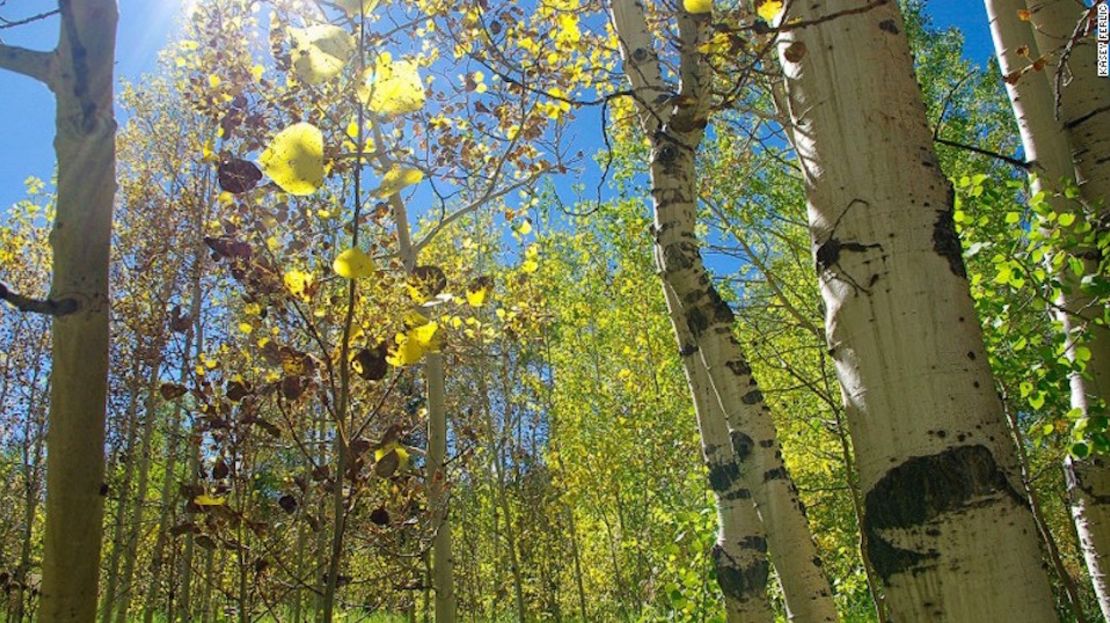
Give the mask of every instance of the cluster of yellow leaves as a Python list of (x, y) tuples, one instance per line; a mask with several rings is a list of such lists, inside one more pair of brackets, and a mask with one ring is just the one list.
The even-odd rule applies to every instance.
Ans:
[(492, 287), (492, 280), (488, 277), (481, 277), (473, 281), (467, 288), (465, 293), (466, 301), (471, 307), (478, 308), (484, 305), (487, 300)]
[(311, 124), (302, 122), (293, 125), (280, 132), (261, 155), (259, 161), (264, 172), (283, 190), (294, 195), (310, 195), (323, 185), (325, 171), (323, 155), (323, 136), (320, 130)]
[(784, 0), (762, 0), (757, 2), (756, 9), (758, 15), (765, 21), (770, 24), (774, 24), (781, 14), (784, 8)]
[(519, 268), (526, 273), (534, 273), (539, 269), (538, 256), (538, 249), (534, 244), (525, 249), (524, 260)]
[(407, 313), (404, 322), (406, 330), (395, 335), (395, 344), (387, 357), (387, 362), (396, 367), (415, 364), (420, 362), (426, 354), (440, 350), (441, 346), (441, 336), (439, 330), (439, 324), (430, 320), (418, 312), (414, 311)]
[(311, 274), (295, 269), (285, 272), (283, 279), (284, 284), (288, 291), (294, 296), (305, 302), (309, 302), (310, 299), (309, 290), (313, 283), (313, 278)]

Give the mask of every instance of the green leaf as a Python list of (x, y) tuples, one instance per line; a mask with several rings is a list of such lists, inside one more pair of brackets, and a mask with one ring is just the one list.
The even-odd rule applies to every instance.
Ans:
[(1070, 453), (1075, 457), (1079, 459), (1086, 459), (1090, 454), (1090, 448), (1086, 442), (1078, 442), (1073, 444), (1070, 449)]

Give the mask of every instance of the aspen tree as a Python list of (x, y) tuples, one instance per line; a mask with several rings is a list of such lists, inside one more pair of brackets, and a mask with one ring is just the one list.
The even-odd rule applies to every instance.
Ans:
[(793, 3), (787, 16), (775, 16), (774, 23), (783, 25), (778, 46), (786, 78), (794, 141), (805, 179), (813, 250), (825, 305), (828, 346), (836, 367), (857, 456), (869, 558), (883, 581), (891, 617), (898, 621), (1055, 620), (1053, 602), (1030, 507), (1019, 480), (1017, 460), (994, 385), (973, 306), (953, 218), (954, 190), (939, 168), (899, 9), (894, 2)]
[[(47, 488), (41, 620), (55, 622), (95, 620), (104, 504), (104, 449), (109, 333), (108, 271), (112, 210), (116, 186), (113, 96), (114, 53), (118, 12), (115, 0), (60, 0), (60, 33), (57, 48), (49, 53), (0, 44), (0, 67), (41, 81), (54, 93), (56, 103), (57, 211), (51, 236), (54, 253), (53, 280), (47, 301), (21, 301), (16, 305), (52, 314), (52, 375), (47, 446)], [(12, 301), (14, 294), (5, 290), (2, 297)]]

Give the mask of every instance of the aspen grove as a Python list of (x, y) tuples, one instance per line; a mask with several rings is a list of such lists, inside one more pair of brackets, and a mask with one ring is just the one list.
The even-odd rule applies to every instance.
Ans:
[(1092, 622), (1110, 619), (1110, 75), (1110, 2), (1101, 0), (250, 0), (0, 0), (0, 283), (0, 623), (615, 622), (749, 623)]

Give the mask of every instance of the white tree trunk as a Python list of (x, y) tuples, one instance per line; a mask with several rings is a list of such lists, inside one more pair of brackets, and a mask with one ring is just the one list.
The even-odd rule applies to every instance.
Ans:
[(764, 528), (752, 500), (751, 491), (744, 488), (740, 478), (741, 462), (732, 444), (724, 414), (713, 390), (705, 367), (697, 357), (694, 338), (686, 327), (680, 307), (666, 286), (668, 308), (678, 341), (688, 384), (691, 391), (700, 434), (703, 457), (707, 467), (710, 487), (715, 496), (718, 521), (717, 541), (712, 551), (718, 584), (724, 596), (727, 623), (754, 623), (774, 621), (774, 614), (766, 593), (769, 566)]
[(115, 191), (115, 123), (113, 107), (113, 79), (117, 8), (115, 0), (61, 0), (59, 4), (61, 29), (57, 48), (53, 53), (35, 52), (0, 44), (0, 67), (38, 79), (50, 87), (56, 99), (57, 211), (51, 238), (54, 255), (50, 298), (39, 308), (55, 315), (52, 329), (51, 390), (47, 447), (47, 495), (40, 621), (95, 621), (104, 505), (104, 449), (109, 333), (108, 271), (112, 210)]
[[(1059, 100), (1059, 117), (1068, 139), (1075, 162), (1080, 185), (1085, 195), (1101, 201), (1103, 209), (1110, 208), (1110, 79), (1098, 76), (1095, 36), (1084, 36), (1067, 51), (1074, 34), (1086, 32), (1085, 6), (1075, 0), (1027, 0), (1037, 47), (1048, 61), (1045, 71)], [(1067, 55), (1066, 64), (1060, 72), (1059, 62), (1063, 56)], [(1076, 30), (1082, 18), (1084, 30)]]
[[(428, 414), (428, 443), (425, 472), (427, 480), (428, 502), (435, 531), (432, 547), (432, 582), (435, 592), (435, 614), (437, 623), (454, 623), (457, 618), (457, 600), (454, 589), (454, 564), (446, 482), (446, 457), (448, 428), (445, 399), (445, 372), (442, 353), (433, 352), (426, 355), (424, 365)], [(411, 272), (417, 266), (419, 251), (413, 244), (405, 203), (395, 194), (390, 199), (397, 230), (401, 258), (407, 271)]]
[(805, 179), (814, 252), (827, 312), (827, 338), (836, 366), (857, 455), (869, 557), (883, 581), (892, 618), (897, 621), (1055, 621), (1056, 615), (1033, 518), (1018, 475), (1017, 461), (995, 389), (970, 295), (959, 242), (952, 220), (954, 197), (951, 185), (939, 169), (899, 10), (894, 2), (861, 3), (854, 0), (832, 0), (822, 3), (794, 3), (787, 20), (801, 20), (782, 32), (779, 47), (788, 87), (794, 137)]
[(678, 17), (681, 57), (679, 98), (668, 97), (672, 90), (664, 81), (641, 1), (616, 0), (611, 3), (612, 18), (620, 40), (625, 72), (635, 94), (644, 133), (651, 141), (651, 174), (655, 216), (654, 232), (657, 259), (674, 317), (682, 319), (675, 327), (677, 335), (687, 331), (693, 340), (684, 345), (684, 357), (699, 361), (704, 368), (712, 393), (725, 417), (731, 449), (735, 455), (740, 489), (750, 492), (766, 530), (769, 551), (782, 585), (788, 617), (792, 620), (814, 622), (838, 620), (831, 589), (821, 569), (821, 563), (797, 490), (785, 467), (774, 424), (739, 342), (733, 335), (734, 315), (717, 291), (703, 263), (695, 233), (697, 196), (695, 154), (702, 137), (708, 101), (704, 59), (697, 48), (708, 25), (708, 16), (696, 16), (683, 12)]
[[(1034, 192), (1044, 191), (1055, 210), (1074, 212), (1078, 206), (1060, 195), (1065, 185), (1076, 183), (1076, 163), (1072, 159), (1073, 150), (1081, 162), (1083, 156), (1068, 143), (1072, 135), (1056, 117), (1051, 75), (1029, 70), (1017, 81), (1009, 80), (1007, 89), (1019, 128), (1027, 160), (1036, 163), (1031, 187)], [(1110, 616), (1110, 470), (1102, 459), (1068, 460), (1064, 464), (1073, 517), (1086, 563), (1104, 616)], [(1058, 276), (1066, 288), (1053, 312), (1067, 335), (1067, 356), (1073, 361), (1085, 327), (1090, 330), (1088, 375), (1073, 373), (1070, 380), (1071, 406), (1087, 414), (1091, 397), (1110, 405), (1110, 333), (1105, 326), (1089, 325), (1084, 313), (1072, 314), (1066, 310), (1081, 310), (1101, 314), (1102, 310), (1089, 307), (1093, 301), (1080, 293), (1074, 279), (1069, 272)], [(1019, 50), (1026, 49), (1030, 58), (1038, 58), (1041, 53), (1032, 28), (1017, 15), (1026, 7), (1025, 0), (986, 0), (997, 55), (1003, 75), (1015, 75), (1029, 64)], [(1087, 94), (1070, 94), (1069, 90), (1085, 86), (1082, 82), (1065, 88), (1063, 101), (1071, 106), (1087, 98)], [(1096, 184), (1081, 185), (1081, 196), (1093, 206), (1101, 199), (1095, 193)], [(1075, 5), (1055, 8), (1052, 13), (1076, 14)], [(1041, 21), (1047, 15), (1046, 11), (1040, 14)]]

